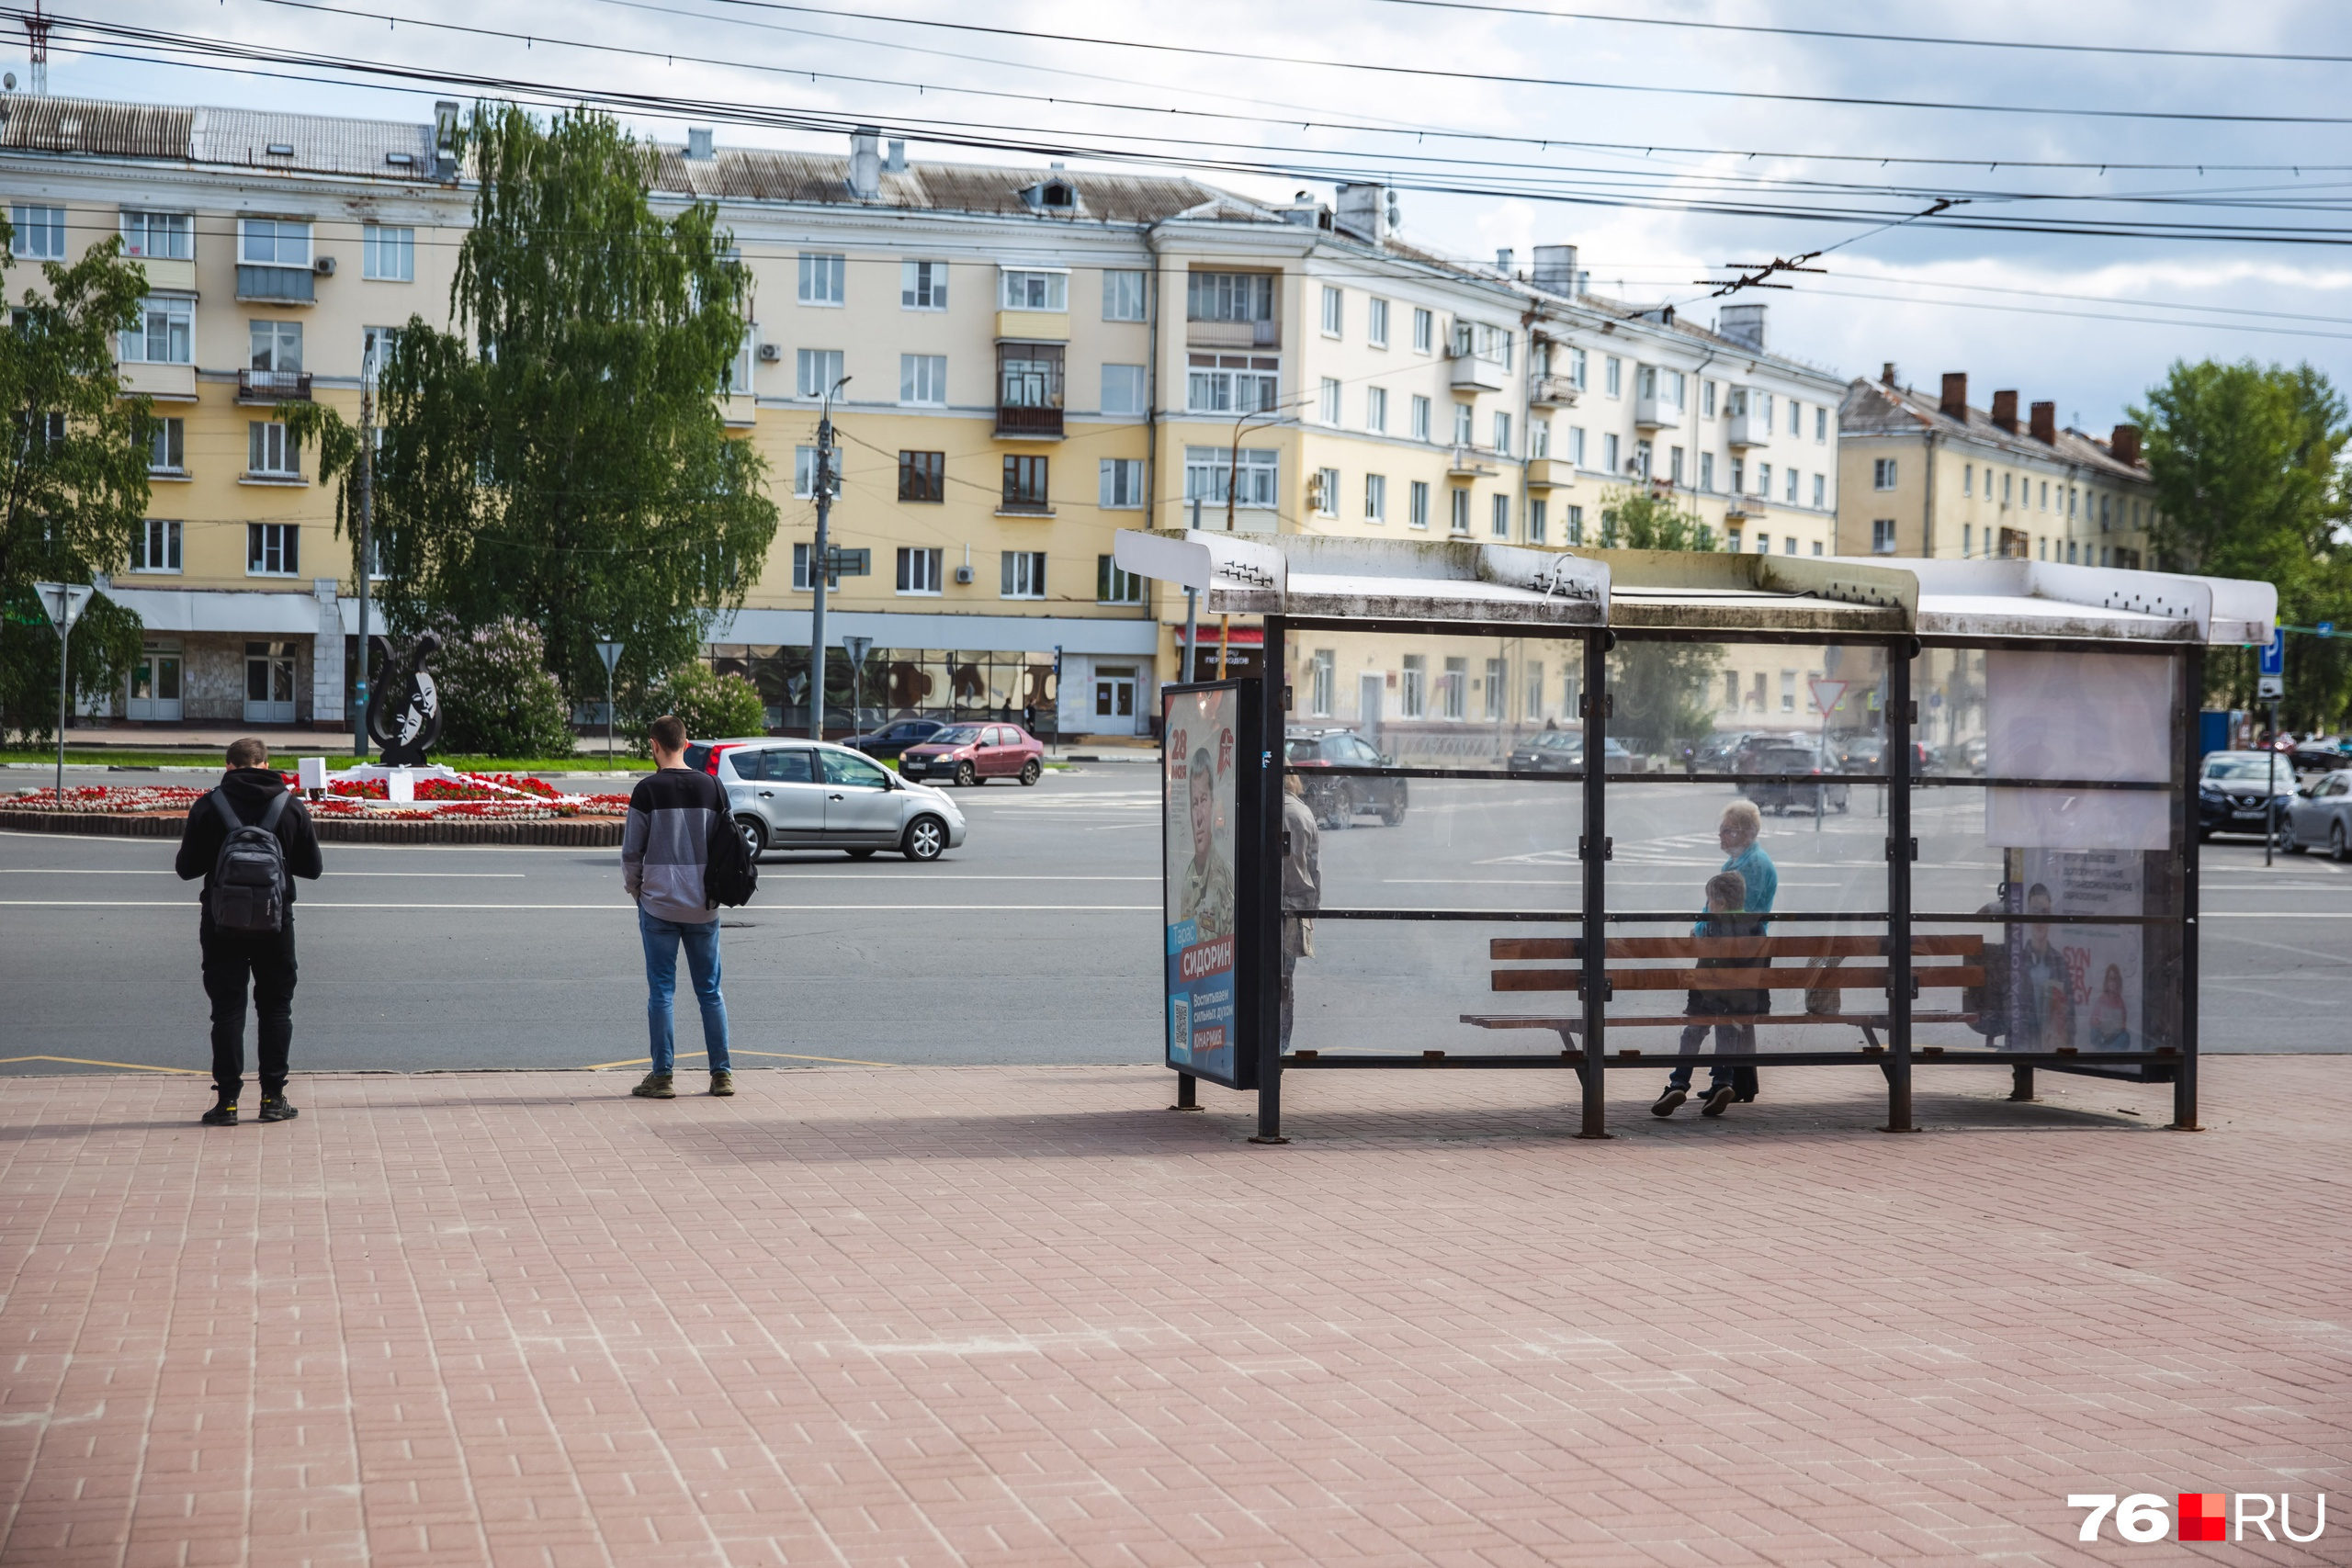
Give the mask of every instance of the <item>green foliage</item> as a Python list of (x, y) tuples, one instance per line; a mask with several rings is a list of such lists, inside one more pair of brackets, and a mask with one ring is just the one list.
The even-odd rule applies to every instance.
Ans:
[(684, 723), (689, 738), (699, 740), (765, 734), (765, 705), (754, 684), (739, 674), (718, 675), (701, 660), (691, 660), (676, 667), (663, 680), (618, 698), (621, 713), (619, 731), (635, 755), (650, 755), (648, 731), (653, 719), (666, 714), (674, 715)]
[[(149, 400), (123, 397), (115, 358), (115, 333), (132, 325), (147, 288), (143, 269), (122, 258), (120, 239), (111, 237), (72, 264), (44, 263), (42, 289), (28, 288), (12, 310), (13, 328), (0, 336), (0, 734), (46, 738), (53, 735), (59, 680), (59, 642), (29, 586), (40, 580), (83, 583), (124, 565), (148, 505)], [(72, 637), (70, 679), (77, 689), (98, 692), (119, 686), (140, 650), (141, 624), (134, 614), (101, 595), (94, 598)], [(5, 295), (8, 248), (0, 242), (0, 295)]]
[[(748, 442), (729, 437), (716, 407), (743, 336), (748, 282), (709, 204), (662, 217), (648, 199), (650, 154), (603, 115), (579, 110), (543, 125), (514, 105), (481, 105), (468, 132), (482, 175), (451, 299), (458, 331), (445, 332), (413, 315), (379, 368), (381, 444), (375, 462), (375, 523), (389, 541), (386, 618), (401, 634), (443, 615), (469, 627), (516, 616), (542, 629), (548, 667), (574, 697), (601, 699), (605, 674), (592, 645), (602, 637), (624, 641), (623, 680), (675, 668), (696, 652), (704, 611), (740, 605), (764, 562), (778, 523), (763, 459)], [(348, 477), (358, 448), (331, 414), (309, 415), (303, 430), (321, 444), (322, 474)]]
[(1720, 547), (1713, 531), (1696, 514), (1680, 510), (1672, 496), (1632, 489), (1620, 489), (1602, 495), (1600, 544), (1601, 547), (1711, 552)]
[[(2160, 569), (2267, 581), (2278, 588), (2281, 621), (2300, 625), (2352, 618), (2352, 556), (2340, 534), (2347, 519), (2347, 495), (2338, 464), (2352, 435), (2345, 402), (2324, 376), (2312, 367), (2177, 362), (2132, 416), (2145, 430), (2145, 456), (2157, 493), (2151, 564)], [(2316, 639), (2290, 637), (2284, 721), (2290, 728), (2342, 727), (2352, 697), (2346, 649)], [(2251, 653), (2209, 660), (2212, 698), (2233, 706), (2254, 702), (2256, 662)]]
[(449, 750), (498, 758), (562, 757), (570, 753), (574, 743), (563, 694), (545, 663), (545, 643), (535, 626), (509, 616), (469, 633), (448, 624), (442, 628), (443, 649), (433, 666), (444, 710), (443, 745)]

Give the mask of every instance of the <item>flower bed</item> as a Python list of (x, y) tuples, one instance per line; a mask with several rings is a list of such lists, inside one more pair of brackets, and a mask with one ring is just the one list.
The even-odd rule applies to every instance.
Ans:
[[(379, 779), (336, 784), (327, 797), (306, 803), (314, 818), (356, 820), (436, 820), (529, 821), (625, 815), (629, 797), (620, 794), (563, 795), (542, 781), (503, 774), (464, 774), (459, 781), (419, 780), (416, 804), (385, 805), (386, 788)], [(49, 788), (26, 789), (4, 801), (10, 809), (68, 815), (185, 815), (209, 791), (184, 785), (93, 785), (68, 788), (61, 803)]]

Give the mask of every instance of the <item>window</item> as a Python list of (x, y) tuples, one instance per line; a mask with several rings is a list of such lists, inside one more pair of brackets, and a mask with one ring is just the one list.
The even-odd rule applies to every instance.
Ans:
[(1144, 463), (1141, 458), (1108, 458), (1099, 460), (1099, 506), (1112, 509), (1140, 509), (1144, 503), (1142, 491)]
[(1318, 393), (1318, 418), (1327, 425), (1337, 426), (1341, 421), (1341, 383), (1336, 378), (1321, 378)]
[(1771, 543), (1770, 534), (1758, 534), (1756, 538), (1756, 553), (1767, 555), (1771, 554)]
[(1877, 554), (1893, 554), (1896, 549), (1895, 530), (1895, 519), (1874, 519), (1871, 524), (1871, 551)]
[(1412, 346), (1416, 351), (1426, 354), (1433, 352), (1433, 317), (1430, 310), (1415, 307), (1412, 317)]
[(363, 327), (362, 359), (362, 374), (372, 386), (399, 340), (401, 329), (377, 326)]
[(182, 523), (175, 521), (148, 519), (134, 536), (129, 569), (134, 572), (177, 572), (181, 570)]
[(1604, 377), (1606, 396), (1613, 399), (1622, 396), (1622, 361), (1613, 355), (1605, 358)]
[(1423, 716), (1426, 705), (1427, 671), (1425, 656), (1410, 654), (1402, 657), (1400, 700), (1403, 716), (1412, 718)]
[(1548, 502), (1543, 498), (1531, 497), (1527, 502), (1527, 544), (1539, 546), (1547, 543), (1547, 522)]
[(2001, 502), (2004, 507), (2010, 505), (2013, 474), (2004, 473), (2001, 479)]
[(1827, 422), (1827, 410), (1824, 407), (1816, 407), (1815, 411), (1815, 428), (1814, 438), (1816, 444), (1826, 444)]
[(1621, 438), (1616, 433), (1605, 434), (1602, 440), (1603, 455), (1602, 470), (1614, 476), (1620, 469)]
[(2069, 564), (2077, 564), (2077, 545), (2075, 541), (2068, 540), (2066, 546), (2066, 559)]
[(1634, 444), (1634, 473), (1645, 479), (1651, 478), (1653, 473), (1654, 446), (1650, 439), (1637, 437)]
[(1800, 473), (1792, 466), (1785, 474), (1784, 499), (1788, 504), (1796, 504), (1799, 499)]
[(1261, 355), (1193, 354), (1189, 356), (1188, 381), (1188, 412), (1235, 414), (1272, 410), (1276, 407), (1279, 358)]
[[(1049, 431), (1059, 432), (1058, 412), (1063, 406), (1064, 348), (1061, 344), (1001, 344), (998, 349), (999, 368), (998, 393), (1000, 411), (1018, 409), (1055, 411)], [(1038, 428), (1034, 424), (1023, 424), (1023, 429)], [(1007, 423), (1001, 411), (1000, 424)]]
[(1963, 483), (1962, 490), (1963, 497), (1972, 497), (1973, 493), (1973, 464), (1963, 464)]
[(192, 331), (194, 301), (185, 298), (148, 298), (139, 308), (139, 324), (120, 333), (119, 356), (125, 362), (160, 364), (192, 364)]
[(1580, 427), (1569, 427), (1569, 461), (1579, 468), (1584, 466), (1586, 456), (1586, 431)]
[(289, 437), (285, 424), (280, 422), (249, 422), (249, 473), (275, 477), (300, 477), (299, 446)]
[(1205, 321), (1271, 321), (1273, 318), (1273, 276), (1266, 274), (1193, 271), (1187, 274), (1187, 320)]
[(2046, 512), (2050, 510), (2050, 482), (2044, 479), (2040, 486), (2040, 510)]
[(11, 208), (12, 234), (11, 254), (19, 258), (43, 260), (62, 260), (66, 254), (64, 208), (17, 204)]
[(1185, 501), (1201, 500), (1204, 505), (1220, 506), (1227, 504), (1229, 478), (1237, 488), (1233, 504), (1241, 509), (1273, 509), (1277, 503), (1278, 452), (1273, 449), (1240, 448), (1238, 455), (1227, 447), (1189, 446), (1185, 448)]
[(1821, 557), (1824, 553), (1824, 546), (1821, 541), (1816, 540), (1812, 543), (1811, 552), (1814, 557)]
[(1064, 271), (1017, 270), (1006, 269), (1001, 275), (1001, 304), (1004, 310), (1052, 312), (1066, 312), (1069, 275)]
[(1442, 717), (1458, 722), (1466, 716), (1466, 694), (1468, 662), (1467, 657), (1447, 657), (1445, 662), (1440, 695), (1442, 705)]
[(1567, 350), (1568, 375), (1572, 385), (1580, 391), (1588, 387), (1588, 356), (1585, 349), (1571, 346)]
[(1582, 506), (1577, 504), (1568, 504), (1566, 509), (1567, 537), (1566, 542), (1571, 546), (1580, 546), (1584, 541), (1584, 523)]
[(1453, 444), (1465, 446), (1473, 444), (1475, 437), (1473, 425), (1474, 412), (1473, 404), (1466, 402), (1459, 402), (1454, 405)]
[(192, 260), (192, 216), (185, 213), (170, 213), (124, 209), (119, 217), (125, 256), (135, 258)]
[(1385, 476), (1368, 473), (1365, 477), (1363, 517), (1366, 522), (1377, 524), (1385, 522), (1386, 480)]
[(1781, 710), (1785, 713), (1793, 713), (1796, 707), (1795, 694), (1796, 672), (1792, 671), (1782, 671), (1780, 675)]
[(1498, 539), (1509, 539), (1510, 533), (1511, 498), (1508, 493), (1498, 492), (1491, 497), (1490, 514), (1490, 536)]
[(1409, 407), (1410, 427), (1409, 433), (1413, 439), (1426, 442), (1430, 439), (1431, 423), (1431, 400), (1426, 396), (1412, 395)]
[(1049, 509), (1048, 457), (1008, 455), (1003, 458), (1001, 506), (1004, 511), (1042, 513)]
[(149, 467), (152, 473), (179, 474), (185, 472), (185, 421), (178, 417), (163, 417), (153, 419), (149, 449)]
[(1332, 468), (1319, 468), (1310, 479), (1307, 498), (1309, 509), (1317, 515), (1334, 517), (1338, 516), (1340, 471)]
[(1408, 525), (1425, 530), (1430, 525), (1430, 487), (1426, 481), (1415, 480), (1410, 482), (1408, 496)]
[(1118, 604), (1141, 604), (1144, 601), (1144, 578), (1119, 568), (1113, 555), (1100, 555), (1098, 560), (1097, 603)]
[(1367, 342), (1372, 347), (1385, 348), (1388, 346), (1389, 328), (1389, 300), (1374, 298), (1367, 300), (1367, 317), (1366, 329)]
[(1453, 326), (1453, 355), (1457, 357), (1471, 357), (1498, 364), (1507, 369), (1512, 365), (1513, 335), (1508, 329), (1488, 323), (1457, 320)]
[(1752, 393), (1752, 410), (1758, 423), (1769, 432), (1773, 425), (1773, 395), (1768, 391), (1758, 390)]
[(1104, 270), (1102, 276), (1102, 320), (1114, 321), (1142, 321), (1146, 320), (1146, 275), (1142, 270)]
[(1758, 481), (1755, 493), (1761, 498), (1770, 495), (1772, 469), (1771, 464), (1759, 462), (1757, 466)]
[(898, 497), (902, 502), (938, 503), (944, 501), (944, 454), (938, 451), (900, 450), (899, 454), (899, 476)]
[(1308, 711), (1311, 716), (1330, 716), (1336, 694), (1335, 651), (1330, 649), (1317, 649), (1310, 656), (1310, 679), (1308, 699)]
[(293, 576), (299, 574), (299, 525), (291, 524), (248, 524), (248, 555), (247, 574), (251, 576)]
[(1042, 551), (1005, 551), (1001, 553), (1001, 596), (1005, 598), (1041, 599), (1046, 598), (1046, 554)]
[(1711, 494), (1714, 490), (1714, 454), (1703, 451), (1699, 457), (1699, 490)]
[(1702, 416), (1709, 419), (1715, 417), (1718, 383), (1709, 380), (1703, 382), (1702, 394)]
[(944, 551), (937, 547), (899, 547), (896, 553), (896, 592), (902, 594), (938, 595), (942, 591), (943, 577), (942, 567)]
[(1505, 660), (1489, 659), (1485, 661), (1485, 675), (1482, 682), (1483, 717), (1490, 721), (1500, 721), (1505, 716), (1508, 677)]
[(1551, 427), (1549, 420), (1531, 419), (1529, 429), (1529, 457), (1547, 457), (1550, 454), (1550, 442)]
[(1388, 395), (1385, 388), (1373, 387), (1366, 389), (1366, 407), (1365, 426), (1369, 432), (1385, 434), (1387, 428), (1388, 412)]
[(1341, 336), (1343, 332), (1343, 292), (1340, 288), (1323, 285), (1320, 294), (1320, 326), (1324, 335), (1336, 338)]
[(1826, 476), (1818, 473), (1813, 476), (1812, 504), (1815, 510), (1823, 510), (1826, 504)]
[(1889, 491), (1894, 489), (1896, 484), (1897, 463), (1895, 458), (1878, 458), (1873, 460), (1873, 490)]
[(1101, 412), (1106, 415), (1142, 415), (1146, 411), (1146, 367), (1142, 366), (1104, 364), (1102, 368)]
[(901, 260), (901, 305), (904, 310), (943, 311), (947, 308), (947, 263), (936, 261)]
[(391, 227), (370, 224), (363, 226), (363, 279), (411, 282), (414, 279), (414, 230), (411, 227)]
[(1793, 556), (1798, 553), (1798, 540), (1792, 536), (1785, 537), (1783, 541), (1783, 555)]
[(844, 371), (843, 351), (802, 348), (797, 351), (796, 396), (812, 400), (820, 399), (842, 380)]
[(1729, 478), (1728, 491), (1733, 494), (1744, 493), (1746, 467), (1744, 458), (1735, 457), (1729, 459)]
[(797, 259), (797, 300), (804, 305), (832, 307), (842, 306), (845, 299), (845, 257), (840, 254), (800, 253)]
[(298, 322), (254, 321), (249, 327), (250, 368), (255, 371), (288, 374), (300, 373), (302, 368), (302, 325)]
[(1668, 479), (1674, 487), (1680, 488), (1685, 482), (1685, 451), (1680, 446), (1669, 447)]
[(249, 265), (308, 267), (311, 265), (311, 224), (306, 221), (261, 219), (240, 220), (239, 262)]
[(1789, 402), (1789, 434), (1795, 435), (1802, 434), (1802, 405), (1792, 398)]
[(899, 400), (903, 405), (943, 406), (946, 403), (945, 377), (945, 359), (944, 355), (902, 355), (900, 358)]
[(1973, 525), (1963, 525), (1963, 558), (1972, 558), (1974, 553), (1974, 540)]
[(1509, 455), (1512, 450), (1513, 423), (1511, 414), (1505, 411), (1497, 411), (1493, 416), (1493, 436), (1495, 451)]
[(1470, 492), (1465, 489), (1453, 488), (1449, 490), (1450, 501), (1450, 530), (1453, 535), (1466, 536), (1470, 531)]
[(2077, 491), (2072, 487), (2067, 487), (2065, 493), (2065, 506), (2066, 515), (2072, 520), (2077, 513)]

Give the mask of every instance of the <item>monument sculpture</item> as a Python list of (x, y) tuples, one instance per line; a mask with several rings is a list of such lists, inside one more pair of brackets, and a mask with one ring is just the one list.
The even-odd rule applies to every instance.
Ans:
[(379, 765), (417, 768), (427, 764), (429, 749), (438, 740), (443, 722), (437, 689), (424, 663), (441, 649), (441, 638), (428, 630), (411, 644), (401, 669), (395, 674), (391, 645), (387, 637), (370, 637), (371, 653), (382, 674), (376, 683), (368, 716), (368, 734), (380, 749)]

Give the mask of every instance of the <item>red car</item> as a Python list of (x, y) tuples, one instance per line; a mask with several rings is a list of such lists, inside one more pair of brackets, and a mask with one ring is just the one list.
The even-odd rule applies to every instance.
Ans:
[(899, 770), (902, 778), (971, 786), (995, 777), (1013, 777), (1024, 785), (1034, 785), (1042, 774), (1044, 744), (1018, 724), (997, 722), (956, 725), (902, 752)]

